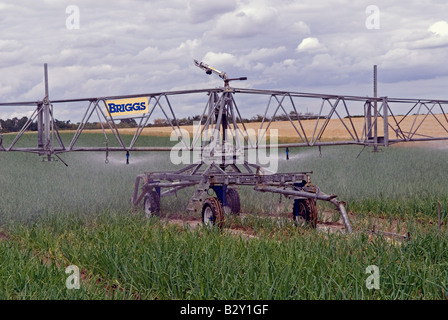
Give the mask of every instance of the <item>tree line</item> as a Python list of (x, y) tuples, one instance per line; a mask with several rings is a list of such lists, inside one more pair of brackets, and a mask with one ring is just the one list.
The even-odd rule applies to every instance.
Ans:
[[(297, 120), (297, 116), (295, 112), (291, 111), (289, 115), (283, 114), (274, 116), (271, 121), (289, 121), (289, 119), (293, 120)], [(198, 121), (202, 118), (199, 114), (194, 116), (185, 118), (177, 119), (179, 125), (192, 125), (196, 121)], [(260, 122), (264, 119), (265, 122), (272, 119), (269, 117), (264, 118), (263, 115), (258, 114), (250, 118), (242, 118), (243, 123), (256, 122)], [(154, 124), (148, 126), (169, 126), (169, 121), (164, 118), (154, 118)], [(314, 114), (306, 112), (305, 114), (299, 113), (298, 114), (299, 119), (316, 119), (318, 116)]]
[[(21, 130), (28, 121), (28, 117), (19, 118), (15, 117), (14, 118), (5, 120), (0, 119), (0, 133), (17, 132)], [(76, 130), (80, 123), (73, 123), (69, 120), (63, 121), (55, 119), (54, 124), (58, 130)], [(177, 119), (178, 124), (182, 126), (185, 125), (191, 125), (201, 119), (201, 115), (191, 116)], [(131, 119), (121, 119), (117, 125), (118, 128), (134, 128), (138, 127), (138, 123), (134, 119), (130, 118)], [(292, 110), (289, 115), (284, 114), (273, 117), (272, 121), (287, 121), (290, 119), (295, 120), (298, 118)], [(153, 123), (147, 124), (147, 127), (161, 127), (169, 125), (169, 120), (162, 118), (155, 118)], [(87, 122), (84, 129), (99, 129), (108, 127), (107, 123), (93, 122)], [(258, 114), (250, 118), (245, 118), (241, 119), (246, 123), (251, 122), (260, 122), (264, 119), (262, 115)], [(300, 119), (313, 119), (318, 116), (311, 113), (299, 114), (298, 115)], [(33, 121), (27, 128), (28, 131), (38, 131), (38, 126), (37, 121)], [(265, 121), (269, 121), (272, 119), (267, 117), (266, 116)], [(176, 123), (172, 120), (173, 123)]]
[[(28, 121), (28, 117), (23, 117), (19, 119), (15, 116), (14, 118), (5, 120), (0, 119), (0, 133), (17, 132), (21, 130), (25, 125)], [(76, 130), (81, 123), (73, 123), (69, 120), (65, 121), (61, 121), (56, 118), (54, 122), (55, 127), (59, 130)], [(138, 126), (134, 119), (122, 119), (117, 126), (121, 128), (137, 127)], [(99, 129), (108, 127), (107, 123), (93, 122), (88, 122), (85, 126), (86, 129)], [(38, 127), (37, 120), (28, 125), (27, 131), (38, 131)]]

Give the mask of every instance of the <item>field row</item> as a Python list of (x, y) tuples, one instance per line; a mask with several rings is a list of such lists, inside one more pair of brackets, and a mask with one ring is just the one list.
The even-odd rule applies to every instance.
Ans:
[[(254, 227), (255, 222), (246, 222), (253, 227), (255, 237), (249, 238), (214, 228), (198, 227), (194, 229), (166, 223), (155, 218), (148, 220), (138, 216), (108, 213), (86, 219), (63, 215), (56, 218), (42, 219), (31, 227), (16, 225), (9, 229), (7, 238), (0, 240), (0, 256), (2, 263), (0, 274), (0, 298), (5, 299), (373, 299), (447, 299), (448, 259), (446, 248), (448, 240), (446, 232), (439, 237), (431, 230), (414, 229), (411, 240), (400, 243), (392, 243), (382, 236), (369, 236), (364, 233), (349, 235), (324, 233), (304, 228), (298, 232), (297, 227), (285, 224), (281, 226), (265, 221)], [(79, 289), (71, 289), (66, 285), (70, 275), (64, 272), (69, 265), (80, 269), (81, 279)], [(366, 286), (369, 275), (365, 270), (370, 266), (377, 266), (379, 271), (379, 289), (373, 289)]]

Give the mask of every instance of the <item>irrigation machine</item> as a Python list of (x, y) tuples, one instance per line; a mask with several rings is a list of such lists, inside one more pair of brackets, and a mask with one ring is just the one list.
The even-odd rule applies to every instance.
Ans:
[[(144, 151), (151, 152), (159, 151), (194, 154), (195, 161), (176, 171), (146, 172), (137, 176), (131, 199), (132, 207), (143, 206), (146, 215), (161, 215), (161, 198), (174, 195), (181, 189), (188, 188), (194, 189), (185, 209), (202, 216), (202, 223), (224, 227), (226, 215), (241, 213), (239, 187), (247, 186), (256, 191), (279, 194), (291, 200), (291, 217), (296, 224), (304, 222), (315, 228), (318, 222), (317, 200), (331, 202), (340, 213), (347, 233), (352, 232), (344, 201), (337, 200), (337, 195), (327, 195), (311, 182), (311, 172), (273, 172), (257, 163), (257, 151), (289, 148), (338, 145), (351, 145), (372, 146), (376, 152), (378, 147), (400, 142), (419, 141), (448, 140), (448, 119), (444, 110), (448, 101), (427, 99), (394, 99), (386, 97), (377, 97), (376, 80), (376, 65), (374, 69), (374, 97), (345, 96), (256, 89), (236, 88), (230, 86), (231, 81), (247, 80), (245, 77), (229, 78), (227, 74), (194, 59), (195, 65), (209, 74), (217, 74), (224, 82), (224, 86), (216, 88), (77, 99), (49, 100), (47, 64), (44, 65), (45, 98), (36, 101), (0, 103), (0, 107), (35, 107), (34, 111), (9, 144), (4, 146), (3, 134), (0, 135), (0, 151), (18, 151), (36, 153), (46, 161), (52, 161), (55, 157), (64, 162), (60, 154), (67, 152), (105, 152), (107, 164), (109, 152), (126, 152), (128, 160), (130, 152)], [(189, 139), (179, 124), (172, 105), (173, 97), (184, 97), (197, 93), (207, 99), (197, 126), (193, 126), (193, 138)], [(136, 142), (156, 110), (160, 110), (178, 142), (177, 146), (137, 146)], [(70, 142), (65, 145), (55, 121), (54, 111), (57, 107), (72, 103), (81, 103), (88, 106)], [(235, 98), (238, 94), (245, 97), (247, 101), (268, 100), (258, 131), (254, 134), (243, 120)], [(93, 115), (97, 116), (105, 137), (105, 146), (95, 147), (82, 147), (77, 145), (78, 139)], [(286, 143), (277, 143), (272, 133), (267, 144), (268, 132), (277, 114), (282, 114), (296, 134), (294, 141)], [(130, 145), (124, 144), (117, 121), (130, 118), (139, 121)], [(421, 134), (421, 129), (426, 119), (434, 117), (447, 134), (441, 136), (429, 136)], [(331, 120), (344, 129), (351, 139), (334, 141), (323, 138)], [(37, 123), (37, 147), (20, 147), (16, 144), (33, 123)], [(313, 118), (303, 116), (297, 109), (297, 99), (319, 101)], [(363, 122), (361, 128), (355, 124), (352, 108), (354, 104), (361, 108)], [(112, 132), (118, 146), (110, 146), (106, 131)], [(312, 129), (304, 125), (304, 121), (313, 122)], [(394, 115), (394, 110), (400, 110), (400, 116)]]

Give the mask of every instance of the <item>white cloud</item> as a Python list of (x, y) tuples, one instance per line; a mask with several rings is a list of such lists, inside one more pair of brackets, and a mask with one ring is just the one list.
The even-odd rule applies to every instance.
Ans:
[(218, 16), (230, 11), (234, 10), (236, 6), (236, 0), (217, 1), (201, 0), (189, 0), (187, 4), (187, 14), (191, 22), (195, 23), (199, 23), (211, 20)]
[[(11, 119), (15, 118), (20, 119), (24, 117), (26, 117), (28, 118), (33, 114), (34, 110), (29, 110), (29, 108), (26, 108), (25, 111), (22, 107), (20, 111), (5, 112), (1, 112), (0, 115), (0, 119)], [(16, 108), (15, 108), (16, 110), (18, 109)]]
[(432, 24), (422, 38), (418, 39), (415, 41), (406, 43), (406, 46), (410, 49), (424, 49), (433, 48), (444, 47), (448, 46), (448, 23), (445, 21), (439, 21)]
[(233, 37), (240, 38), (245, 38), (267, 33), (272, 26), (276, 24), (278, 17), (277, 10), (273, 7), (258, 5), (249, 5), (251, 6), (246, 6), (235, 11), (227, 13), (221, 16), (216, 23), (215, 28), (210, 33), (211, 36), (217, 36), (225, 38)]
[(262, 70), (266, 66), (265, 64), (278, 59), (288, 50), (285, 46), (274, 48), (256, 48), (245, 54), (236, 55), (228, 53), (218, 52), (220, 53), (210, 52), (206, 53), (202, 61), (224, 72), (228, 68), (232, 68), (232, 71), (237, 72), (242, 69), (246, 70)]
[(207, 52), (202, 61), (218, 69), (218, 66), (224, 66), (234, 64), (236, 60), (236, 58), (233, 54), (222, 52), (217, 53), (213, 52)]
[[(378, 64), (380, 81), (404, 84), (415, 81), (434, 83), (435, 79), (447, 79), (448, 65), (444, 64), (448, 42), (447, 2), (438, 0), (410, 0), (405, 7), (398, 1), (378, 0), (375, 4), (381, 9), (381, 27), (377, 30), (365, 29), (366, 5), (345, 0), (330, 1), (300, 0), (232, 0), (219, 2), (203, 0), (163, 0), (97, 1), (77, 0), (70, 3), (80, 7), (81, 29), (68, 31), (65, 26), (67, 2), (59, 1), (4, 0), (0, 5), (0, 27), (2, 31), (0, 44), (0, 101), (36, 100), (43, 98), (43, 63), (49, 63), (51, 97), (58, 99), (201, 88), (222, 84), (221, 79), (206, 77), (193, 63), (192, 58), (199, 59), (233, 76), (247, 76), (248, 80), (240, 85), (280, 90), (307, 88), (325, 92), (333, 87), (361, 89), (365, 83), (370, 90), (372, 66)], [(369, 92), (357, 92), (363, 96)]]
[(299, 34), (310, 34), (310, 29), (308, 25), (302, 21), (300, 21), (294, 23), (291, 28), (291, 32)]
[(242, 55), (235, 62), (237, 67), (241, 67), (247, 70), (254, 68), (258, 65), (258, 68), (260, 68), (260, 63), (268, 61), (273, 59), (276, 60), (281, 55), (287, 51), (287, 47), (282, 46), (274, 48), (260, 48), (252, 49), (248, 54)]
[(279, 46), (281, 47), (271, 48), (267, 48), (253, 49), (247, 56), (249, 60), (253, 61), (257, 61), (266, 59), (284, 52), (287, 50), (285, 46)]
[(307, 52), (314, 53), (325, 50), (325, 46), (321, 44), (317, 38), (313, 37), (308, 37), (304, 39), (303, 39), (299, 45), (298, 45), (296, 50), (299, 52)]
[(197, 39), (190, 40), (190, 39), (181, 43), (178, 48), (180, 50), (185, 49), (191, 51), (197, 48), (201, 43), (201, 41)]
[(445, 21), (439, 21), (433, 24), (429, 27), (429, 31), (433, 33), (437, 36), (442, 37), (448, 36), (448, 23)]

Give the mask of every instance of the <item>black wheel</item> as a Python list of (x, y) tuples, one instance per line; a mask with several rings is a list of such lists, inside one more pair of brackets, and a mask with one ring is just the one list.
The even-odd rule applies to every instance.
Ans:
[(153, 215), (159, 216), (160, 214), (160, 197), (159, 195), (156, 191), (152, 190), (145, 195), (144, 200), (144, 205), (145, 217), (149, 217)]
[(217, 224), (220, 229), (223, 225), (224, 221), (224, 211), (222, 205), (220, 201), (217, 197), (208, 197), (204, 202), (204, 204), (202, 210), (202, 220), (203, 224), (212, 226)]
[[(318, 217), (318, 213), (316, 204), (316, 200), (312, 199), (301, 199), (294, 201), (293, 214), (293, 219), (296, 225), (299, 225), (301, 220), (308, 224), (313, 228), (316, 228), (317, 224)], [(296, 212), (299, 214), (295, 215), (295, 213)]]
[(226, 198), (228, 206), (230, 209), (230, 213), (233, 214), (237, 215), (239, 214), (241, 209), (240, 200), (239, 194), (237, 190), (232, 188), (228, 188), (226, 194)]

